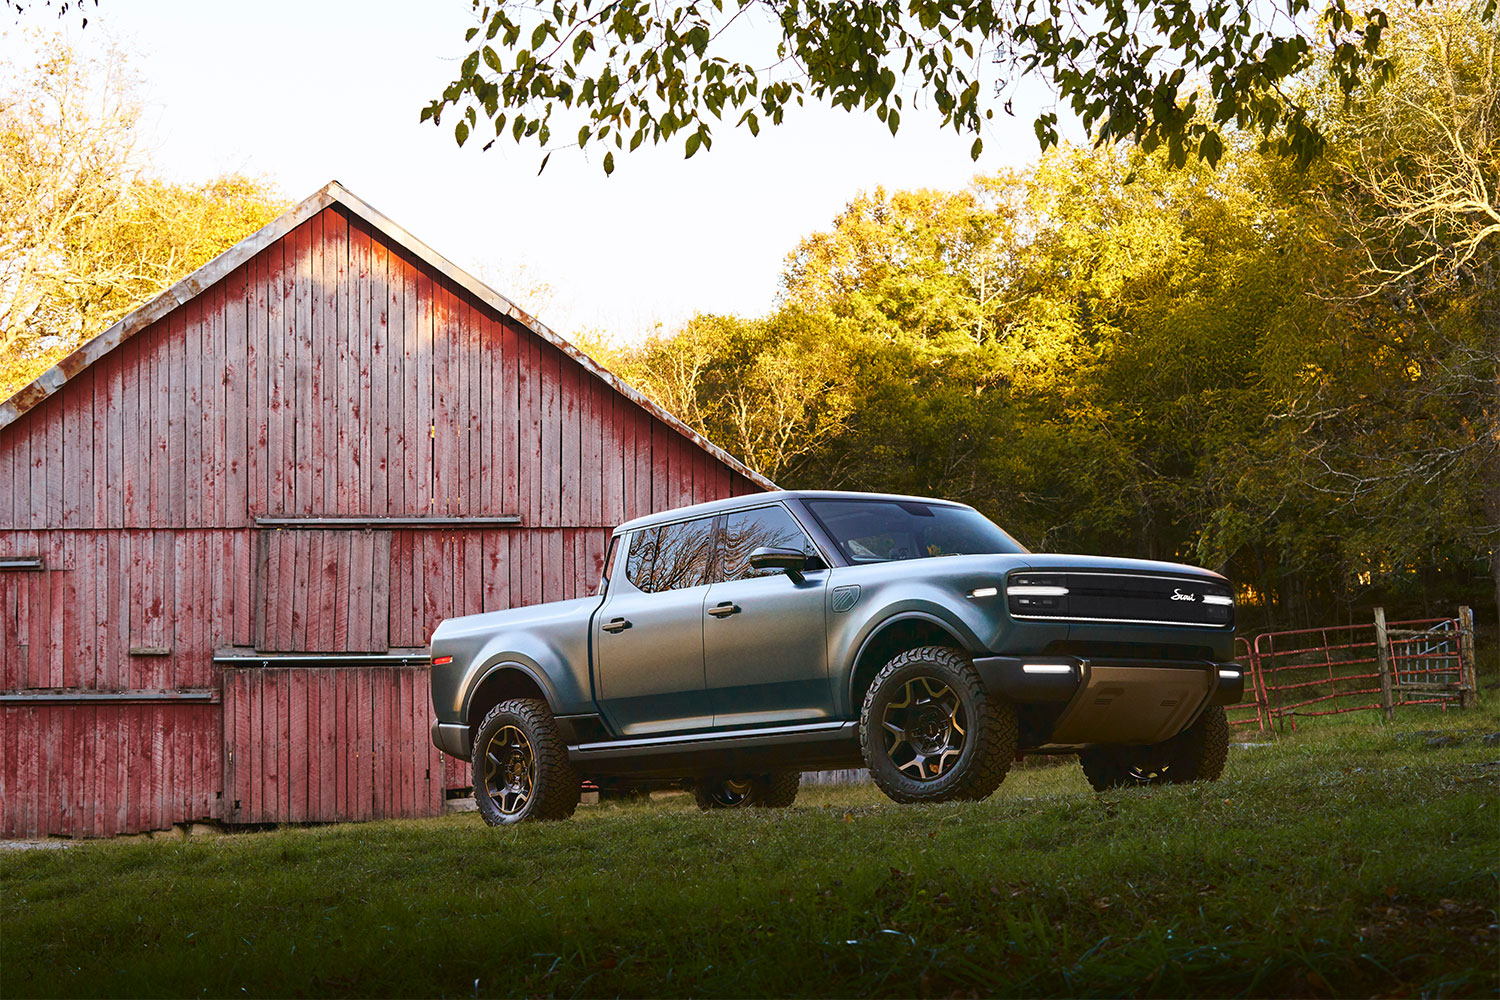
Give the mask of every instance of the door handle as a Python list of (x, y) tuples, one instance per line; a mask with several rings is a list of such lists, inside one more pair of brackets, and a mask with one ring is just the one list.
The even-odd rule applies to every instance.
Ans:
[(601, 625), (602, 629), (608, 632), (615, 633), (621, 632), (631, 627), (631, 622), (623, 618), (617, 617)]
[(731, 602), (726, 601), (708, 609), (707, 613), (718, 618), (724, 618), (734, 614), (740, 613), (742, 609)]

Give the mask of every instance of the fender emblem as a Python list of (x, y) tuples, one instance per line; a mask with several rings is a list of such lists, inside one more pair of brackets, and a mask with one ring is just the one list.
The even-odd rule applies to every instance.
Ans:
[(831, 609), (836, 613), (848, 612), (857, 602), (861, 593), (861, 588), (857, 585), (838, 586), (833, 590), (830, 601)]
[(1196, 601), (1195, 595), (1182, 593), (1180, 589), (1174, 588), (1174, 591), (1169, 600), (1178, 601), (1185, 601), (1192, 602)]

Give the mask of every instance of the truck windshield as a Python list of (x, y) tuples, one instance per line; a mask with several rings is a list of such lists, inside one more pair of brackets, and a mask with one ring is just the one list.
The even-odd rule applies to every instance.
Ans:
[(805, 505), (814, 514), (850, 562), (857, 564), (953, 555), (1022, 553), (1027, 550), (980, 513), (965, 507), (892, 500), (806, 500)]

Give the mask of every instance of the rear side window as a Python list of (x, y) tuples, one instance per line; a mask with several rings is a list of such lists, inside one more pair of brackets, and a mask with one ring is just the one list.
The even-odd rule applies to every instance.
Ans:
[(692, 587), (706, 582), (713, 536), (713, 517), (706, 517), (689, 521), (643, 529), (633, 533), (626, 568), (627, 577), (640, 590), (649, 593)]
[(651, 592), (651, 575), (654, 564), (658, 528), (648, 528), (631, 533), (626, 566), (626, 578), (641, 591)]
[(751, 552), (760, 547), (794, 548), (816, 558), (817, 549), (785, 507), (777, 505), (729, 514), (725, 517), (721, 569), (717, 579), (728, 581), (781, 574), (779, 569), (757, 569), (748, 564)]

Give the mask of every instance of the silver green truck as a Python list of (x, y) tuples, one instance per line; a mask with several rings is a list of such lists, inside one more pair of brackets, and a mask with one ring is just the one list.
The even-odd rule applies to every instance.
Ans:
[(1223, 707), (1243, 697), (1243, 669), (1233, 662), (1234, 606), (1230, 583), (1216, 573), (1186, 565), (1115, 558), (1031, 553), (976, 510), (955, 502), (911, 497), (810, 491), (756, 494), (649, 515), (616, 528), (595, 596), (447, 620), (431, 636), (434, 745), (473, 764), (474, 799), (485, 821), (496, 824), (571, 816), (585, 779), (607, 788), (691, 787), (703, 808), (790, 805), (803, 771), (865, 766), (884, 793), (901, 803), (980, 799), (993, 792), (1019, 754), (1077, 754), (1093, 787), (1217, 779), (1227, 757), (1228, 727)]

